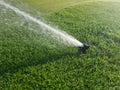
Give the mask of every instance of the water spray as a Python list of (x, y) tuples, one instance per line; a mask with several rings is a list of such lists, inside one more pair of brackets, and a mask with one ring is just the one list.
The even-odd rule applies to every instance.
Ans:
[[(17, 13), (18, 14), (23, 16), (23, 17), (28, 19), (34, 22), (35, 23), (36, 23), (41, 26), (41, 27), (46, 29), (50, 31), (48, 32), (51, 32), (54, 37), (55, 35), (55, 40), (57, 36), (57, 40), (61, 41), (66, 45), (70, 47), (78, 47), (78, 52), (86, 53), (86, 51), (89, 47), (89, 44), (87, 43), (82, 43), (70, 35), (65, 32), (58, 29), (54, 28), (51, 26), (45, 23), (38, 19), (23, 11), (22, 11), (15, 7), (7, 3), (2, 0), (1, 2), (0, 0), (0, 5), (6, 6), (5, 7), (10, 9)], [(47, 35), (47, 32), (46, 33)]]

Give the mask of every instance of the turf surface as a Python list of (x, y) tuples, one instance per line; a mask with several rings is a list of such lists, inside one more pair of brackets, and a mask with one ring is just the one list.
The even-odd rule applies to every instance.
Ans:
[[(10, 10), (6, 10), (3, 6), (0, 6), (1, 11), (0, 16), (0, 89), (19, 89), (17, 90), (26, 89), (31, 90), (35, 89), (48, 90), (52, 90), (56, 89), (65, 90), (119, 90), (120, 88), (120, 29), (120, 2), (106, 2), (100, 1), (96, 2), (90, 2), (74, 6), (66, 7), (67, 0), (61, 2), (62, 6), (64, 2), (65, 8), (54, 9), (52, 5), (48, 10), (38, 6), (43, 2), (37, 1), (32, 2), (26, 0), (20, 3), (28, 3), (28, 6), (34, 10), (29, 13), (37, 17), (34, 11), (42, 11), (46, 13), (44, 17), (46, 21), (47, 21), (55, 26), (59, 26), (59, 28), (74, 36), (79, 40), (83, 42), (89, 42), (91, 45), (90, 49), (88, 50), (86, 54), (77, 55), (77, 48), (61, 47), (61, 43), (55, 42), (48, 36), (43, 36), (45, 35), (38, 32), (41, 28), (32, 22), (23, 18), (23, 17), (17, 14)], [(18, 1), (11, 1), (12, 3), (19, 7), (21, 4), (18, 3)], [(46, 4), (48, 1), (46, 0)], [(35, 30), (36, 32), (32, 32)], [(59, 1), (61, 0), (56, 0)], [(75, 1), (70, 1), (73, 2)]]

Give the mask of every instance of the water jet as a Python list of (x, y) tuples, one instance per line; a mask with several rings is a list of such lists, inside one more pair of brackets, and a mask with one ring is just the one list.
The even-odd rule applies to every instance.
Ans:
[[(51, 36), (55, 39), (59, 40), (60, 41), (64, 44), (70, 47), (78, 47), (78, 51), (79, 53), (83, 52), (81, 53), (86, 53), (86, 51), (89, 47), (89, 44), (87, 43), (82, 43), (72, 36), (63, 31), (59, 29), (57, 29), (45, 23), (39, 19), (36, 18), (30, 15), (30, 14), (20, 10), (20, 9), (13, 6), (5, 2), (4, 1), (5, 0), (2, 0), (1, 2), (0, 0), (0, 5), (2, 5), (6, 7), (6, 9), (10, 9), (17, 13), (18, 14), (24, 17), (25, 18), (26, 18), (37, 24), (41, 26), (46, 34), (50, 32), (51, 32)], [(49, 30), (46, 32), (44, 29)]]

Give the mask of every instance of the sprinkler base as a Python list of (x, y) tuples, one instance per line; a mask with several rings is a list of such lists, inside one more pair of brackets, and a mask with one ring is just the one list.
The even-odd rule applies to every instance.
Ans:
[(83, 47), (78, 47), (78, 53), (80, 54), (83, 53), (81, 54), (86, 54), (86, 52), (89, 48), (91, 46), (87, 43), (83, 43)]

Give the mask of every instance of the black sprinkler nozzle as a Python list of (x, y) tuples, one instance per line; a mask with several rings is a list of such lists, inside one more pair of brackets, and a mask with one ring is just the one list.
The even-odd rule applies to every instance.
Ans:
[(89, 49), (90, 45), (87, 43), (83, 43), (83, 47), (78, 47), (78, 53), (80, 54), (81, 53), (86, 54), (87, 49)]

